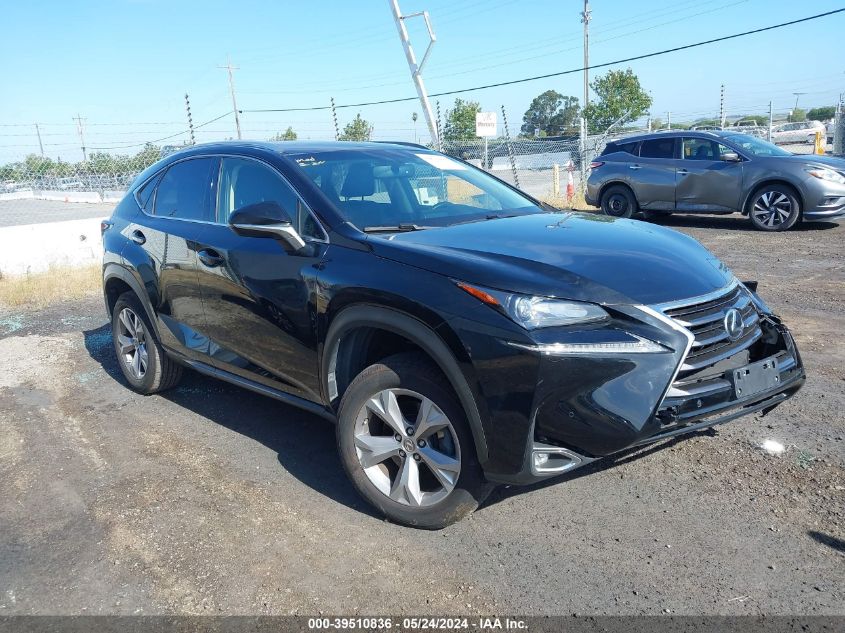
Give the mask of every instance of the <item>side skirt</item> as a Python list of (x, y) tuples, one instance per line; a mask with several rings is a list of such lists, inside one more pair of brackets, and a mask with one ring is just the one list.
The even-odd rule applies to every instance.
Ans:
[(177, 357), (173, 359), (200, 373), (232, 384), (265, 396), (275, 399), (323, 418), (336, 424), (336, 417), (334, 413), (321, 405), (250, 380), (227, 371), (219, 369), (198, 361)]

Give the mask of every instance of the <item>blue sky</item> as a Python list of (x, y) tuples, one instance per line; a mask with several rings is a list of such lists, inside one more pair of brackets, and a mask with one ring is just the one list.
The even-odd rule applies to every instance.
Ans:
[[(46, 154), (74, 161), (81, 157), (73, 116), (81, 114), (86, 120), (87, 145), (125, 153), (137, 151), (133, 145), (183, 131), (186, 127), (183, 94), (190, 93), (195, 125), (231, 110), (226, 73), (217, 66), (232, 58), (239, 109), (325, 106), (332, 95), (339, 104), (415, 95), (387, 0), (313, 0), (306, 2), (259, 0), (110, 0), (5, 2), (3, 36), (0, 40), (3, 80), (0, 104), (0, 161), (14, 160), (39, 149), (31, 123), (40, 122)], [(802, 92), (800, 106), (833, 105), (845, 88), (845, 57), (842, 53), (845, 13), (805, 24), (620, 66), (631, 66), (654, 99), (653, 115), (665, 120), (667, 110), (675, 121), (718, 114), (720, 84), (726, 85), (727, 111), (732, 114), (764, 112), (770, 99), (781, 113), (795, 104), (794, 92)], [(582, 54), (580, 0), (400, 0), (403, 13), (428, 9), (438, 38), (424, 74), (431, 93), (581, 67)], [(591, 62), (600, 63), (769, 25), (843, 7), (843, 0), (804, 3), (775, 0), (592, 0)], [(547, 88), (581, 97), (581, 73), (460, 95), (480, 102), (485, 110), (507, 109), (512, 128), (517, 128), (531, 99)], [(245, 138), (266, 138), (291, 124), (302, 138), (332, 138), (333, 128), (330, 111), (282, 113), (244, 113), (241, 120)], [(418, 112), (417, 132), (423, 141), (428, 137), (418, 102), (338, 110), (341, 126), (358, 112), (375, 124), (375, 138), (414, 140), (411, 112)], [(223, 139), (235, 133), (231, 115), (202, 129), (197, 140)], [(410, 23), (412, 39), (420, 57), (426, 34), (421, 19)], [(440, 107), (445, 111), (455, 97), (443, 97)]]

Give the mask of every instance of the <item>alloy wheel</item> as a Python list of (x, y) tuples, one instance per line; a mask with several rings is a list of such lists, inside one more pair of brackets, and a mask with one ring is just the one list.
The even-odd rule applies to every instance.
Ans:
[(771, 228), (775, 228), (788, 221), (793, 211), (793, 205), (790, 199), (786, 194), (776, 191), (767, 191), (763, 193), (756, 199), (752, 209), (752, 213), (758, 224)]
[(128, 307), (124, 307), (120, 312), (118, 318), (118, 329), (117, 336), (119, 351), (124, 364), (134, 378), (140, 380), (145, 376), (148, 365), (148, 354), (146, 340), (146, 335), (142, 321), (135, 312)]
[(359, 463), (370, 482), (383, 494), (398, 503), (414, 507), (426, 507), (444, 500), (454, 489), (461, 471), (461, 458), (459, 441), (451, 421), (431, 399), (408, 389), (391, 388), (380, 391), (368, 399), (355, 418), (354, 443)]

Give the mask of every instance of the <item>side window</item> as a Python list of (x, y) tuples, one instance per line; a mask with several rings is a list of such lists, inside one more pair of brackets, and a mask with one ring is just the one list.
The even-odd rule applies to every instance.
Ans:
[(674, 158), (674, 150), (675, 138), (660, 138), (643, 141), (640, 148), (640, 156), (644, 158), (658, 158), (669, 159)]
[(153, 209), (154, 195), (156, 187), (161, 178), (162, 174), (160, 173), (149, 180), (136, 192), (136, 200), (145, 213), (152, 215), (153, 213)]
[(274, 169), (256, 160), (236, 158), (223, 158), (218, 193), (218, 222), (227, 224), (230, 213), (245, 206), (261, 202), (277, 202), (290, 216), (295, 228), (302, 236), (322, 240), (326, 237), (324, 232), (308, 209), (299, 199), (295, 192)]
[(223, 158), (219, 189), (218, 222), (226, 223), (232, 212), (245, 206), (261, 202), (277, 202), (295, 222), (297, 215), (298, 198), (292, 189), (285, 183), (277, 172), (270, 167), (256, 160), (237, 158)]
[(683, 158), (687, 160), (695, 160), (712, 161), (719, 160), (719, 156), (718, 145), (714, 142), (708, 139), (692, 138), (683, 138)]
[(631, 142), (617, 145), (616, 151), (618, 151), (630, 154), (635, 155), (636, 153), (637, 142)]
[(212, 213), (212, 190), (218, 159), (208, 158), (196, 158), (182, 161), (171, 166), (161, 178), (155, 196), (155, 215), (180, 219), (210, 221)]

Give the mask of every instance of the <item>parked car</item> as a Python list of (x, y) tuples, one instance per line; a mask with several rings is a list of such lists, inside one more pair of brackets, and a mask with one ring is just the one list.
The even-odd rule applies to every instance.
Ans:
[(620, 217), (631, 217), (640, 210), (649, 216), (673, 213), (729, 214), (737, 212), (747, 215), (755, 228), (767, 231), (785, 231), (803, 220), (829, 220), (845, 216), (845, 159), (818, 155), (796, 155), (759, 138), (730, 130), (709, 132), (675, 132), (636, 136), (608, 143), (601, 155), (592, 164), (585, 197), (589, 205), (601, 207), (605, 214)]
[[(236, 142), (197, 146), (171, 155), (144, 171), (104, 225), (103, 281), (115, 352), (128, 386), (144, 395), (175, 387), (185, 366), (335, 421), (339, 459), (357, 491), (386, 517), (407, 525), (439, 529), (474, 510), (496, 483), (527, 484), (565, 473), (607, 455), (772, 409), (794, 394), (804, 382), (804, 369), (790, 332), (756, 295), (754, 283), (743, 283), (696, 241), (675, 231), (630, 220), (556, 211), (472, 165), (419, 146), (374, 143)], [(298, 443), (307, 443), (307, 425), (297, 425)]]
[(719, 126), (713, 125), (697, 125), (689, 128), (694, 131), (708, 131), (719, 130), (723, 129)]
[(826, 129), (824, 124), (818, 121), (804, 121), (800, 122), (783, 123), (772, 128), (771, 141), (776, 144), (815, 143), (817, 131), (822, 134), (822, 138), (826, 141)]
[(58, 190), (77, 190), (82, 189), (84, 185), (78, 178), (70, 177), (62, 177), (56, 179), (55, 185)]

